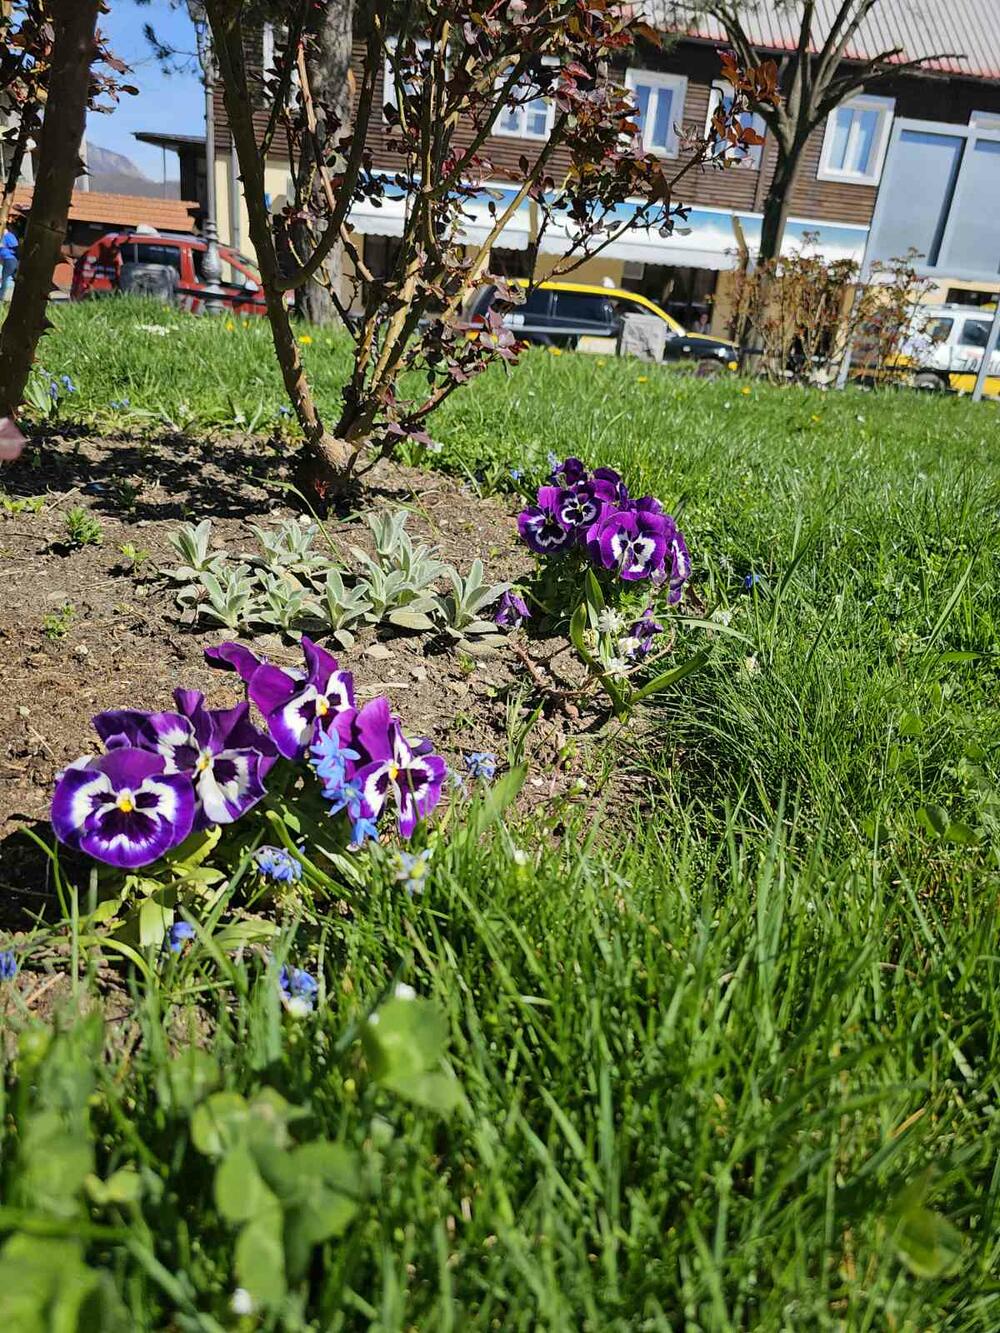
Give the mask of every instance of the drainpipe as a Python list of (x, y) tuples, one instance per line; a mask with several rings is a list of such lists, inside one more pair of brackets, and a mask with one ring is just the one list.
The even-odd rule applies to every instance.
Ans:
[(230, 248), (238, 253), (241, 249), (240, 220), (240, 200), (238, 160), (234, 141), (231, 136), (229, 159), (229, 202), (230, 224)]

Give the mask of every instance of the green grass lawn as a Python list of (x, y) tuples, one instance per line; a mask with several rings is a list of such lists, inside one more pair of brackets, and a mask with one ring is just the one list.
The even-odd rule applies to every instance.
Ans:
[[(8, 1052), (0, 1220), (21, 1246), (0, 1256), (0, 1308), (10, 1329), (42, 1330), (18, 1304), (30, 1263), (58, 1274), (62, 1300), (102, 1272), (110, 1290), (100, 1322), (59, 1328), (483, 1330), (996, 1330), (1000, 1325), (1000, 919), (998, 915), (1000, 518), (1000, 425), (994, 406), (903, 394), (828, 393), (696, 380), (659, 367), (533, 351), (509, 377), (494, 372), (454, 398), (432, 423), (442, 465), (483, 489), (511, 488), (510, 467), (541, 473), (549, 450), (621, 469), (634, 493), (653, 490), (677, 513), (694, 558), (694, 592), (717, 623), (709, 665), (648, 711), (634, 734), (588, 749), (592, 772), (619, 767), (611, 806), (581, 790), (529, 820), (458, 819), (420, 897), (407, 898), (381, 861), (350, 917), (328, 908), (280, 946), (293, 957), (318, 948), (324, 989), (314, 1018), (284, 1023), (264, 960), (206, 944), (132, 979), (136, 1025), (98, 1059), (102, 1034), (79, 1022), (51, 1040), (8, 1002)], [(341, 1239), (324, 1243), (278, 1315), (231, 1314), (235, 1230), (190, 1128), (198, 1077), (248, 1095), (269, 1086), (304, 1111), (288, 1130), (296, 1143), (324, 1136), (357, 1149), (362, 1165), (359, 1211)], [(76, 381), (59, 413), (100, 429), (270, 430), (282, 400), (265, 330), (168, 317), (151, 308), (138, 322), (169, 324), (165, 338), (134, 327), (112, 303), (59, 311), (42, 353), (46, 370)], [(398, 981), (433, 999), (448, 1021), (449, 1060), (466, 1098), (448, 1117), (418, 1107), (374, 1081), (356, 1042), (366, 1014)], [(332, 412), (346, 364), (344, 345), (319, 332), (305, 351), (322, 407)], [(138, 1172), (138, 1198), (115, 1201), (77, 1183), (127, 1167)], [(206, 1045), (206, 1056), (168, 1061), (166, 1031)], [(706, 646), (705, 630), (686, 627), (680, 649)]]

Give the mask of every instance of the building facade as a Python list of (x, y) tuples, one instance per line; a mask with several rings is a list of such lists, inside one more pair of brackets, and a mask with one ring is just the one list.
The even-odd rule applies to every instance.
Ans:
[[(877, 28), (868, 23), (845, 54), (845, 63), (899, 47), (899, 60), (933, 56), (920, 71), (903, 71), (837, 108), (807, 143), (792, 190), (791, 213), (784, 240), (784, 252), (806, 245), (830, 258), (862, 259), (894, 118), (900, 117), (1000, 130), (1000, 14), (983, 16), (970, 0), (882, 0)], [(762, 206), (774, 168), (774, 140), (764, 133), (764, 143), (725, 168), (707, 165), (685, 175), (681, 200), (691, 210), (682, 230), (667, 238), (640, 229), (627, 233), (573, 276), (579, 280), (624, 286), (657, 300), (686, 325), (707, 323), (720, 333), (729, 319), (728, 298), (742, 238), (752, 254), (759, 238)], [(702, 135), (728, 90), (719, 73), (724, 34), (710, 19), (687, 27), (676, 18), (674, 0), (653, 1), (649, 16), (672, 38), (666, 49), (644, 42), (633, 50), (623, 79), (635, 91), (645, 149), (682, 164), (685, 138)], [(232, 248), (247, 250), (247, 220), (221, 89), (216, 89), (214, 158), (220, 236)], [(498, 168), (516, 172), (518, 157), (537, 149), (551, 130), (553, 110), (544, 98), (503, 114), (482, 152)], [(354, 208), (349, 221), (369, 268), (384, 269), (391, 261), (396, 237), (401, 235), (404, 203)], [(756, 49), (780, 62), (798, 38), (784, 8), (764, 7), (746, 20)], [(511, 221), (494, 250), (491, 267), (510, 276), (525, 276), (532, 221), (527, 204)], [(942, 279), (931, 298), (987, 303), (1000, 291), (1000, 277), (984, 288)], [(387, 126), (376, 110), (369, 125), (368, 144), (376, 168), (394, 169), (398, 162), (387, 146)], [(289, 189), (288, 164), (278, 151), (267, 161), (266, 180), (274, 209), (283, 206)], [(561, 249), (558, 235), (544, 241), (535, 276), (543, 276)], [(266, 30), (254, 35), (254, 61), (264, 68), (274, 40)], [(474, 216), (469, 225), (470, 242), (484, 237), (491, 223), (484, 203), (481, 229)], [(391, 99), (383, 71), (374, 104), (379, 108)], [(364, 48), (359, 42), (354, 55), (359, 76)], [(510, 198), (510, 183), (497, 181), (496, 190)], [(268, 117), (260, 110), (261, 133)]]

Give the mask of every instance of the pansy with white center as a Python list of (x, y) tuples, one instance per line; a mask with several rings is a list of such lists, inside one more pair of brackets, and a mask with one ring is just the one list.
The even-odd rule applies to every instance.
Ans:
[(245, 703), (228, 710), (206, 710), (201, 692), (178, 689), (173, 694), (178, 711), (153, 713), (136, 710), (110, 710), (94, 717), (94, 727), (110, 752), (126, 744), (161, 755), (165, 773), (187, 773), (193, 782), (199, 800), (194, 824), (195, 830), (234, 822), (266, 795), (263, 780), (277, 758), (276, 746), (249, 721), (249, 706)]
[(518, 517), (519, 532), (530, 548), (540, 554), (554, 554), (567, 549), (573, 545), (575, 538), (574, 531), (564, 526), (559, 518), (559, 502), (562, 491), (557, 486), (538, 488), (536, 504), (527, 506)]
[(598, 518), (601, 508), (601, 503), (592, 487), (584, 482), (560, 491), (557, 507), (557, 515), (561, 524), (568, 529), (575, 530), (588, 526)]
[(665, 516), (642, 510), (623, 511), (610, 509), (587, 532), (587, 546), (593, 560), (607, 569), (616, 571), (624, 581), (635, 581), (648, 578), (657, 570), (662, 569), (667, 546), (665, 530)]
[(57, 837), (66, 845), (127, 871), (149, 864), (185, 840), (194, 824), (196, 801), (193, 784), (186, 773), (166, 773), (164, 757), (146, 750), (123, 746), (96, 757), (78, 760), (58, 777), (52, 804), (52, 824)]
[(360, 751), (362, 761), (352, 774), (362, 793), (361, 814), (376, 820), (391, 802), (397, 808), (399, 832), (405, 837), (411, 836), (419, 818), (427, 815), (438, 803), (447, 769), (443, 758), (428, 752), (428, 742), (409, 743), (404, 737), (399, 720), (391, 714), (388, 700), (381, 697), (368, 702), (361, 710), (345, 710), (334, 717), (332, 725), (340, 735), (340, 739)]
[(303, 759), (313, 740), (316, 723), (354, 705), (354, 690), (352, 674), (340, 670), (336, 659), (304, 634), (301, 640), (306, 670), (279, 667), (262, 661), (241, 645), (229, 642), (205, 651), (206, 658), (211, 666), (236, 670), (246, 683), (249, 697), (265, 716), (269, 732), (282, 756), (295, 761)]

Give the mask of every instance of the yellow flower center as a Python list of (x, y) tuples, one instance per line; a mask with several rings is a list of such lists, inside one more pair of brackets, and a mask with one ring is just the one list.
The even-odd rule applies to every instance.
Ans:
[(210, 768), (212, 763), (212, 755), (210, 751), (206, 749), (201, 752), (196, 763), (196, 771), (203, 772)]
[(316, 701), (316, 712), (319, 717), (325, 717), (330, 710), (329, 703), (326, 697), (319, 696)]
[(117, 808), (124, 813), (131, 813), (135, 808), (131, 793), (126, 791), (120, 794), (117, 803)]
[(393, 763), (389, 765), (388, 771), (389, 779), (394, 782), (397, 780), (400, 771), (398, 765)]

